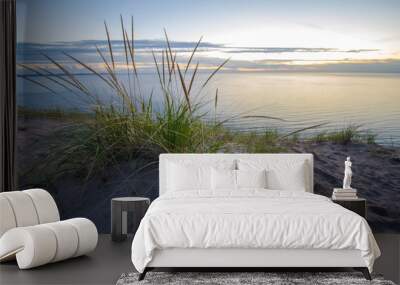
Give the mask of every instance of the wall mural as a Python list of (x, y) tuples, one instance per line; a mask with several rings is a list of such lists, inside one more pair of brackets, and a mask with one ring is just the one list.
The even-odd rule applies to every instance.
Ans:
[(17, 93), (19, 110), (18, 119), (18, 167), (20, 188), (41, 187), (48, 189), (56, 199), (63, 217), (84, 216), (94, 221), (102, 233), (110, 230), (110, 198), (117, 196), (137, 195), (156, 198), (158, 194), (158, 154), (166, 152), (248, 152), (252, 153), (309, 152), (315, 155), (315, 193), (331, 197), (333, 188), (342, 186), (345, 158), (351, 156), (353, 175), (352, 185), (368, 202), (368, 221), (375, 232), (400, 232), (400, 110), (400, 21), (397, 14), (400, 8), (398, 1), (238, 1), (184, 1), (38, 0), (18, 0)]

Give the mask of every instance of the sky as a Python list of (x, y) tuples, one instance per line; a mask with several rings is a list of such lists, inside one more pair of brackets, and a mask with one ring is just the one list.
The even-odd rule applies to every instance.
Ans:
[(129, 27), (131, 16), (134, 16), (135, 36), (143, 45), (139, 54), (143, 67), (151, 63), (150, 50), (164, 37), (163, 30), (165, 28), (177, 49), (181, 48), (183, 57), (188, 56), (185, 43), (193, 44), (202, 36), (207, 45), (203, 45), (198, 54), (202, 62), (213, 65), (230, 56), (231, 62), (225, 67), (243, 71), (294, 70), (310, 69), (315, 70), (341, 71), (400, 72), (400, 0), (331, 0), (327, 1), (307, 0), (232, 0), (228, 1), (216, 0), (83, 0), (17, 0), (17, 27), (18, 43), (36, 43), (34, 49), (55, 49), (64, 50), (75, 46), (78, 54), (79, 48), (83, 57), (90, 58), (89, 41), (102, 41), (106, 39), (103, 21), (107, 21), (113, 40), (121, 40), (120, 23), (120, 13)]

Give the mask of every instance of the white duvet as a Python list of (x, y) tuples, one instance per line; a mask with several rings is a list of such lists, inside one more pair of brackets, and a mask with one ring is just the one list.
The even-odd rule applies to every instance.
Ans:
[(164, 194), (153, 202), (141, 222), (132, 244), (132, 261), (136, 269), (141, 273), (152, 258), (155, 249), (176, 248), (244, 248), (337, 249), (359, 249), (367, 267), (372, 271), (374, 260), (381, 254), (366, 220), (358, 215), (334, 203), (324, 196), (304, 192), (250, 189), (209, 195), (192, 191), (186, 191), (179, 193)]

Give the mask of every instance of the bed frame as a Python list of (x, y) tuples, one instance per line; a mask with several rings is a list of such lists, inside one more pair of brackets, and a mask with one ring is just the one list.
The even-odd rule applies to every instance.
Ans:
[(140, 274), (139, 280), (143, 279), (148, 271), (155, 269), (169, 269), (174, 268), (189, 269), (205, 269), (209, 270), (216, 269), (234, 269), (234, 271), (253, 271), (256, 269), (262, 271), (273, 268), (280, 269), (284, 268), (288, 271), (297, 268), (320, 268), (332, 269), (339, 268), (352, 268), (363, 273), (364, 277), (368, 280), (372, 279), (359, 250), (331, 250), (309, 249), (239, 249), (235, 248), (227, 249), (194, 249), (170, 248), (172, 249), (156, 250), (152, 260), (148, 265), (143, 273)]
[[(352, 268), (362, 272), (367, 281), (372, 279), (359, 250), (340, 250), (318, 249), (266, 249), (230, 248), (218, 249), (212, 248), (206, 249), (184, 248), (169, 248), (171, 249), (156, 250), (152, 260), (145, 269), (139, 276), (139, 280), (143, 280), (147, 272), (156, 268), (183, 268), (187, 269), (196, 268), (210, 269), (225, 268), (233, 269), (235, 271), (242, 271), (258, 269), (283, 268), (291, 269), (289, 268)], [(307, 184), (306, 191), (313, 193), (313, 158), (312, 154), (161, 154), (159, 164), (159, 193), (160, 195), (168, 191), (165, 187), (167, 179), (167, 162), (176, 160), (201, 161), (206, 161), (212, 163), (217, 160), (233, 160), (243, 158), (249, 159), (250, 158), (272, 160), (298, 160), (306, 162), (307, 168), (306, 178)]]

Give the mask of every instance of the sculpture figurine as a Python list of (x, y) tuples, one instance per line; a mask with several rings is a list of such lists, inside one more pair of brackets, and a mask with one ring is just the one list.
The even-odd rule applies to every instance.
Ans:
[(343, 189), (352, 189), (351, 186), (352, 175), (352, 171), (351, 166), (352, 168), (352, 163), (349, 156), (346, 160), (345, 163), (344, 179), (343, 182)]

